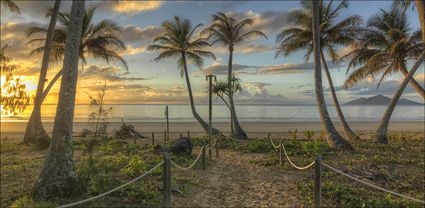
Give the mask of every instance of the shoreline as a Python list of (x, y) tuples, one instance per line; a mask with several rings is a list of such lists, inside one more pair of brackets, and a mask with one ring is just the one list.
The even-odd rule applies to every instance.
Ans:
[[(297, 129), (301, 133), (306, 130), (319, 131), (323, 128), (321, 122), (241, 122), (241, 125), (248, 134), (260, 134), (275, 133), (284, 134), (289, 131)], [(404, 131), (421, 133), (425, 133), (424, 121), (392, 121), (389, 126), (389, 131)], [(159, 133), (163, 133), (166, 127), (165, 122), (125, 122), (129, 125), (133, 125), (136, 129), (136, 130), (149, 136), (152, 132)], [(186, 134), (187, 131), (197, 134), (203, 134), (205, 133), (197, 122), (170, 122), (170, 132), (176, 134), (182, 133)], [(18, 137), (23, 135), (27, 124), (27, 122), (1, 122), (1, 136), (11, 136)], [(370, 133), (375, 131), (379, 124), (379, 122), (365, 121), (367, 122), (349, 122), (350, 127), (357, 132)], [(90, 122), (74, 122), (74, 133), (77, 134), (85, 128), (90, 128)], [(230, 132), (229, 122), (215, 122), (212, 126), (224, 132)], [(122, 122), (110, 122), (108, 132), (110, 134), (121, 126)], [(53, 122), (44, 122), (43, 125), (48, 133), (50, 134), (53, 128)], [(344, 132), (339, 122), (334, 122), (335, 127), (342, 133)]]

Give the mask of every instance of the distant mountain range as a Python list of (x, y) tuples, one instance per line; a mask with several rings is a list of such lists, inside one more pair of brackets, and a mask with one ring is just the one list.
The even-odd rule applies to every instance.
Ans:
[[(388, 105), (391, 99), (391, 98), (382, 95), (378, 95), (376, 96), (375, 96), (367, 98), (361, 98), (350, 101), (344, 104), (345, 105)], [(400, 99), (397, 104), (400, 105), (423, 105), (423, 104), (413, 101), (406, 99)]]

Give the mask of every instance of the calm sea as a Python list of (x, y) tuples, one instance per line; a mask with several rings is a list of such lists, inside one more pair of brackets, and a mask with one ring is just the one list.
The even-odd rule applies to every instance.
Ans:
[[(239, 105), (237, 108), (237, 115), (240, 121), (245, 122), (312, 122), (319, 121), (319, 115), (316, 106), (275, 106), (253, 105)], [(129, 122), (164, 122), (164, 115), (165, 105), (110, 105), (112, 108), (112, 115), (110, 119), (111, 122), (117, 121), (121, 121), (122, 118)], [(345, 116), (348, 121), (379, 121), (385, 110), (386, 106), (342, 106)], [(425, 120), (425, 112), (423, 104), (416, 106), (397, 106), (392, 116), (392, 121), (421, 121)], [(194, 121), (189, 105), (169, 105), (170, 122), (189, 122)], [(88, 121), (88, 115), (94, 110), (87, 105), (76, 105), (74, 122), (84, 122)], [(229, 121), (229, 113), (225, 105), (213, 105), (213, 120), (217, 122), (225, 121)], [(44, 121), (53, 121), (56, 109), (56, 105), (44, 105), (42, 111)], [(28, 120), (31, 109), (27, 109), (23, 115), (15, 116), (0, 116), (3, 122), (8, 121), (23, 122)], [(198, 112), (203, 118), (208, 119), (208, 105), (197, 105), (196, 107)], [(328, 106), (329, 113), (333, 119), (338, 119), (333, 106)]]

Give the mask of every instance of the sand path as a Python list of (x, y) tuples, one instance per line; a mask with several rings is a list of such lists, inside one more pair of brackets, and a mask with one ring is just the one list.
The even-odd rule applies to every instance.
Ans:
[(191, 188), (189, 192), (184, 195), (187, 197), (175, 197), (173, 200), (175, 206), (192, 207), (292, 207), (296, 206), (296, 195), (297, 191), (295, 181), (297, 176), (286, 172), (280, 168), (275, 166), (270, 167), (258, 166), (249, 162), (255, 159), (264, 158), (264, 154), (244, 154), (230, 150), (222, 150), (220, 153), (220, 158), (215, 158), (214, 162), (208, 166), (206, 170), (194, 170), (195, 174), (199, 174), (200, 179), (199, 186)]

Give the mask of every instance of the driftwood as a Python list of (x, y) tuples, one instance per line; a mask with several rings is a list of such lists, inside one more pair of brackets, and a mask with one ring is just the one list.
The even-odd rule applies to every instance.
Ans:
[(116, 130), (114, 136), (115, 139), (134, 139), (134, 143), (136, 140), (136, 139), (140, 139), (147, 138), (141, 134), (137, 131), (135, 129), (133, 125), (128, 125), (124, 122), (122, 122), (122, 125), (119, 130)]

